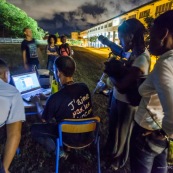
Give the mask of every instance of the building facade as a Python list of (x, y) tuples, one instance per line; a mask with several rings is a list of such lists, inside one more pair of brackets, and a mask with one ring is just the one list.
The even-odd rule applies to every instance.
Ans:
[(125, 20), (132, 18), (135, 18), (139, 20), (146, 26), (147, 26), (147, 23), (145, 21), (146, 18), (149, 17), (155, 18), (166, 11), (173, 9), (173, 0), (153, 0), (153, 1), (138, 7), (127, 12), (110, 19), (91, 28), (84, 31), (80, 32), (80, 38), (82, 38), (85, 47), (86, 46), (101, 47), (105, 46), (102, 44), (97, 40), (94, 42), (90, 42), (91, 38), (96, 37), (97, 37), (100, 35), (102, 35), (108, 38), (109, 40), (114, 42), (118, 44), (118, 34), (117, 30), (119, 25)]

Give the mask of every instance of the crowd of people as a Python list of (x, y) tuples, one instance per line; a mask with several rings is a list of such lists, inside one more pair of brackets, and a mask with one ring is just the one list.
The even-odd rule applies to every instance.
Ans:
[[(118, 28), (118, 35), (120, 43), (124, 52), (131, 51), (131, 55), (120, 70), (123, 74), (119, 80), (115, 74), (111, 74), (109, 70), (109, 66), (111, 59), (105, 64), (105, 73), (107, 73), (113, 85), (113, 94), (111, 100), (111, 106), (109, 116), (109, 132), (103, 152), (105, 156), (105, 165), (115, 170), (123, 167), (127, 163), (128, 157), (130, 160), (131, 173), (166, 173), (168, 169), (167, 161), (168, 143), (166, 136), (173, 140), (173, 84), (172, 80), (173, 76), (173, 10), (170, 10), (157, 17), (154, 21), (150, 31), (149, 53), (146, 47), (144, 39), (145, 29), (144, 25), (138, 20), (134, 18), (124, 21)], [(48, 39), (48, 45), (45, 50), (48, 56), (48, 61), (47, 68), (54, 72), (55, 78), (61, 85), (61, 89), (48, 98), (46, 103), (44, 109), (40, 101), (43, 97), (43, 95), (31, 97), (32, 102), (36, 105), (40, 123), (33, 124), (31, 128), (31, 134), (34, 140), (45, 146), (49, 152), (54, 152), (56, 147), (55, 140), (58, 136), (57, 129), (57, 123), (66, 118), (87, 118), (93, 116), (91, 97), (90, 92), (86, 84), (82, 83), (74, 82), (73, 75), (76, 68), (75, 60), (71, 57), (71, 48), (66, 42), (66, 36), (61, 36), (62, 45), (56, 47), (56, 36), (50, 35)], [(9, 167), (12, 161), (20, 141), (22, 124), (25, 119), (24, 109), (22, 99), (16, 88), (8, 84), (10, 75), (8, 65), (2, 60), (0, 60), (0, 107), (1, 111), (0, 122), (0, 127), (6, 125), (7, 138), (3, 157), (0, 162), (0, 173), (9, 173)], [(39, 69), (39, 64), (36, 41), (32, 37), (32, 31), (28, 28), (24, 29), (25, 38), (21, 45), (24, 67), (27, 71), (31, 71), (35, 64)], [(152, 71), (150, 73), (150, 53), (159, 57)], [(85, 138), (80, 139), (77, 135), (74, 139), (69, 139), (67, 134), (67, 139), (74, 142), (77, 140), (85, 140)], [(135, 103), (136, 97), (140, 97), (140, 102)], [(51, 121), (55, 117), (56, 123)], [(81, 98), (85, 98), (81, 102)]]

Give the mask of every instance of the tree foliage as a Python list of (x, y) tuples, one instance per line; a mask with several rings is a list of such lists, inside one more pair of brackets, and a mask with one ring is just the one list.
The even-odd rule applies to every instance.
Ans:
[(147, 24), (147, 28), (148, 32), (149, 32), (153, 23), (154, 19), (152, 16), (147, 16), (149, 17), (144, 18), (145, 23)]
[(58, 32), (54, 35), (58, 38), (59, 37), (59, 33)]
[(23, 28), (28, 27), (32, 30), (33, 34), (33, 37), (38, 39), (42, 39), (45, 34), (43, 29), (39, 27), (36, 21), (27, 15), (24, 11), (9, 3), (4, 0), (0, 0), (0, 28), (2, 28), (6, 31), (8, 31), (10, 37), (23, 37)]
[(68, 42), (71, 44), (69, 45), (81, 46), (82, 42), (83, 41), (79, 40), (70, 39)]
[(146, 37), (145, 41), (146, 45), (149, 45), (150, 37), (149, 35), (151, 27), (153, 23), (154, 19), (152, 16), (147, 16), (149, 17), (144, 18), (145, 23), (147, 24), (146, 28), (147, 30)]
[(89, 40), (91, 42), (96, 42), (98, 37), (99, 36), (92, 36), (94, 37), (90, 37)]

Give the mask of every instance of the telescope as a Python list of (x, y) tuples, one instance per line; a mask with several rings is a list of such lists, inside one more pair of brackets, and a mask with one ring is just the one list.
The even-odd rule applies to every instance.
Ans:
[(106, 37), (105, 37), (102, 35), (101, 34), (98, 38), (99, 41), (103, 44), (109, 47), (110, 47), (110, 48), (113, 53), (114, 54), (120, 56), (122, 58), (129, 58), (130, 54), (129, 56), (129, 52), (124, 52), (122, 47), (121, 47), (115, 43), (111, 41)]
[[(118, 56), (122, 58), (120, 59), (126, 58), (127, 60), (130, 56), (131, 52), (124, 52), (122, 47), (121, 47), (115, 43), (111, 41), (106, 37), (105, 37), (102, 35), (101, 34), (98, 38), (99, 41), (103, 44), (109, 47), (110, 47), (111, 50), (113, 54)], [(93, 95), (99, 88), (99, 90), (103, 90), (104, 89), (106, 85), (103, 81), (104, 78), (106, 74), (104, 73), (103, 73), (99, 81), (96, 86), (96, 87), (93, 92)], [(111, 54), (109, 54), (109, 58), (108, 58), (109, 60), (111, 56), (110, 56)]]

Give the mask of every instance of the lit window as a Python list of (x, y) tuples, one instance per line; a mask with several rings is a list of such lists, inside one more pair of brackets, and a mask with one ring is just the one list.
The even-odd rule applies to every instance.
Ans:
[(150, 9), (146, 10), (140, 13), (139, 18), (141, 18), (148, 17), (150, 12)]
[(131, 18), (136, 18), (136, 14), (129, 16), (129, 20)]
[(120, 22), (119, 18), (115, 19), (113, 21), (113, 26), (118, 26)]
[(160, 5), (156, 7), (156, 11), (155, 15), (157, 16), (166, 11), (171, 10), (172, 2), (168, 2), (168, 3)]

